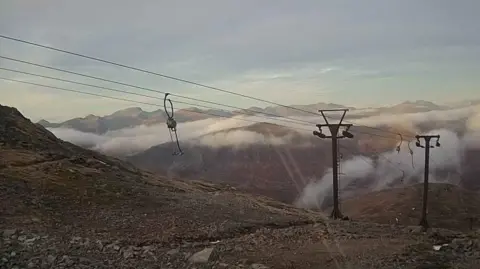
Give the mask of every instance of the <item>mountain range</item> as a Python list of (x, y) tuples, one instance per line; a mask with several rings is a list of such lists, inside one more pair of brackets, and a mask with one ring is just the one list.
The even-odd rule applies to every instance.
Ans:
[[(319, 181), (329, 170), (332, 162), (330, 141), (321, 139), (308, 132), (296, 130), (285, 126), (263, 122), (240, 127), (230, 126), (215, 131), (199, 132), (200, 136), (194, 136), (180, 140), (184, 152), (183, 156), (172, 156), (172, 151), (176, 146), (172, 143), (158, 143), (139, 150), (128, 151), (128, 155), (106, 150), (94, 143), (77, 144), (125, 159), (140, 168), (154, 173), (184, 180), (203, 180), (216, 183), (225, 183), (247, 192), (267, 196), (280, 201), (291, 204), (297, 200), (307, 185), (314, 181)], [(377, 166), (386, 166), (397, 173), (392, 176), (394, 180), (387, 187), (402, 186), (407, 182), (401, 182), (397, 163), (401, 162), (404, 166), (411, 161), (402, 157), (408, 154), (407, 142), (413, 142), (410, 146), (414, 147), (412, 126), (400, 124), (385, 124), (372, 128), (364, 126), (353, 126), (350, 131), (355, 134), (353, 139), (344, 139), (340, 141), (340, 153), (345, 161), (358, 157), (367, 158), (374, 161), (379, 155), (391, 153), (402, 141), (403, 150), (401, 155), (393, 158), (394, 162), (384, 161), (391, 159), (381, 159)], [(352, 114), (361, 117), (390, 115), (395, 118), (399, 114), (438, 111), (445, 111), (449, 107), (437, 105), (431, 102), (418, 100), (414, 102), (409, 101), (390, 107), (364, 110), (352, 108)], [(467, 122), (463, 119), (446, 119), (426, 120), (414, 124), (417, 132), (429, 132), (440, 128), (450, 130), (458, 136), (463, 136), (467, 129)], [(462, 154), (470, 157), (463, 160), (460, 175), (463, 179), (461, 186), (475, 190), (480, 188), (475, 179), (480, 152), (473, 148), (466, 148)], [(354, 182), (343, 191), (343, 198), (348, 198), (364, 192), (360, 187), (370, 192), (374, 180), (368, 178), (374, 174), (354, 178)], [(135, 119), (148, 118), (138, 115), (151, 115), (156, 112), (145, 112), (138, 108), (119, 111), (103, 118), (107, 120)], [(142, 136), (134, 135), (115, 142), (115, 136), (105, 136), (106, 144), (117, 144), (119, 148), (137, 144), (144, 140)], [(264, 109), (270, 113), (287, 113), (289, 109), (269, 107)], [(194, 132), (193, 128), (210, 130), (209, 126), (194, 126), (182, 129), (182, 135), (186, 132)], [(326, 192), (321, 208), (328, 207), (331, 200), (330, 193)], [(409, 183), (419, 182), (421, 173), (407, 176)], [(318, 104), (310, 106), (317, 108), (339, 108), (334, 104)], [(413, 164), (400, 169), (407, 171), (412, 171)], [(453, 168), (448, 168), (450, 172), (458, 172)], [(187, 116), (180, 119), (187, 121)], [(305, 109), (309, 106), (305, 106), (298, 109)], [(400, 132), (404, 137), (397, 136)], [(217, 127), (220, 123), (211, 125)], [(156, 130), (153, 135), (158, 136)], [(145, 136), (145, 140), (152, 138)]]
[[(138, 107), (133, 107), (117, 111), (109, 115), (103, 116), (88, 115), (88, 116), (81, 118), (75, 118), (59, 123), (51, 123), (45, 120), (38, 121), (38, 123), (47, 128), (69, 128), (80, 131), (90, 133), (103, 134), (107, 132), (141, 125), (151, 125), (166, 122), (166, 113), (162, 110), (157, 110), (150, 112), (144, 111)], [(180, 109), (175, 112), (175, 120), (180, 123), (204, 119), (211, 117), (205, 113), (211, 113), (219, 115), (232, 116), (221, 111), (200, 111), (203, 113), (196, 113), (201, 110), (195, 108), (191, 108), (187, 110)]]
[[(268, 196), (287, 203), (293, 203), (301, 191), (309, 181), (321, 177), (331, 165), (331, 157), (330, 142), (291, 129), (280, 125), (265, 123), (258, 123), (244, 127), (230, 128), (201, 136), (183, 145), (184, 156), (172, 156), (173, 143), (166, 143), (155, 146), (143, 152), (127, 157), (126, 160), (143, 169), (156, 173), (163, 174), (182, 179), (205, 179), (215, 182), (223, 182), (247, 191)], [(371, 136), (364, 134), (359, 134), (352, 140), (341, 141), (343, 146), (353, 149), (354, 152), (385, 151), (394, 147), (398, 141), (388, 140), (374, 144), (370, 142)], [(218, 141), (229, 138), (229, 134), (235, 135), (235, 133), (244, 134), (251, 134), (260, 136), (265, 142), (256, 143), (237, 146), (233, 145), (223, 145)], [(341, 150), (344, 158), (351, 157), (353, 153)], [(208, 141), (215, 141), (221, 145), (212, 146)], [(366, 131), (360, 127), (354, 127), (355, 131)], [(367, 147), (371, 143), (372, 147)]]
[[(13, 108), (0, 105), (0, 231), (0, 268), (259, 268), (341, 268), (353, 265), (358, 269), (393, 268), (439, 268), (477, 268), (480, 255), (480, 235), (455, 230), (469, 230), (479, 207), (478, 195), (447, 184), (432, 184), (433, 209), (428, 211), (431, 227), (445, 227), (453, 230), (434, 228), (425, 234), (416, 226), (402, 226), (413, 224), (419, 219), (419, 211), (410, 209), (418, 206), (421, 185), (373, 192), (344, 201), (346, 212), (354, 217), (349, 221), (331, 221), (318, 212), (298, 208), (258, 195), (251, 194), (219, 181), (215, 184), (191, 179), (170, 179), (167, 175), (153, 174), (139, 169), (124, 161), (82, 148), (61, 140), (39, 124), (34, 124)], [(251, 132), (267, 131), (277, 138), (288, 135), (285, 130), (273, 125), (256, 125), (247, 130)], [(406, 216), (398, 223), (383, 225), (369, 222), (390, 223), (399, 212)], [(225, 173), (225, 181), (235, 174), (239, 170)], [(300, 139), (300, 135), (291, 134), (292, 140)], [(270, 163), (268, 157), (262, 161), (265, 166)], [(268, 183), (276, 184), (274, 179)]]
[[(231, 117), (239, 115), (250, 115), (259, 114), (268, 115), (268, 117), (293, 117), (312, 116), (312, 113), (317, 114), (319, 109), (332, 109), (347, 108), (356, 112), (348, 116), (351, 118), (363, 117), (384, 114), (395, 114), (424, 112), (436, 110), (443, 110), (449, 107), (435, 104), (431, 102), (419, 100), (414, 102), (409, 101), (389, 107), (363, 109), (331, 103), (319, 103), (308, 105), (293, 105), (289, 108), (284, 106), (272, 106), (264, 108), (256, 107), (251, 107), (245, 110), (229, 111), (217, 109), (212, 109), (204, 110), (197, 108), (190, 108), (180, 109), (175, 112), (175, 120), (180, 123), (218, 117)], [(152, 125), (166, 122), (166, 115), (163, 109), (156, 110), (151, 112), (144, 111), (138, 107), (134, 107), (117, 111), (109, 115), (101, 116), (89, 115), (85, 117), (72, 119), (59, 123), (52, 123), (42, 119), (38, 123), (47, 128), (69, 128), (83, 132), (102, 134), (111, 131), (143, 125)]]
[[(275, 124), (265, 123), (258, 123), (244, 127), (232, 128), (204, 135), (183, 143), (184, 156), (172, 156), (173, 143), (164, 143), (150, 148), (140, 153), (126, 157), (126, 160), (140, 168), (156, 173), (186, 180), (195, 180), (200, 179), (216, 183), (226, 183), (248, 192), (267, 196), (286, 203), (294, 203), (311, 182), (331, 181), (330, 177), (326, 179), (321, 179), (327, 174), (332, 162), (331, 142)], [(422, 173), (404, 174), (413, 171), (413, 154), (411, 161), (408, 152), (407, 142), (415, 142), (408, 138), (404, 138), (401, 153), (382, 158), (383, 154), (389, 155), (401, 141), (394, 139), (378, 139), (376, 135), (385, 136), (384, 131), (373, 131), (367, 127), (355, 126), (350, 129), (355, 135), (353, 139), (340, 139), (340, 161), (348, 162), (359, 158), (358, 170), (365, 169), (360, 167), (367, 165), (371, 159), (374, 170), (366, 175), (355, 176), (357, 172), (346, 164), (340, 168), (343, 178), (352, 182), (342, 190), (342, 199), (347, 199), (372, 190), (373, 186), (384, 180), (376, 174), (391, 178), (391, 182), (384, 187), (399, 187), (421, 181)], [(467, 148), (462, 153), (464, 157), (460, 168), (461, 172), (457, 177), (462, 177), (460, 186), (473, 190), (480, 190), (475, 174), (480, 172), (480, 150), (473, 148)], [(447, 180), (451, 173), (458, 173), (453, 166), (431, 172), (439, 181)], [(243, 144), (223, 144), (223, 140), (233, 140), (242, 135), (246, 139), (257, 137), (258, 142)], [(395, 128), (386, 126), (381, 128), (413, 137), (413, 133), (399, 127)], [(431, 123), (421, 126), (425, 132), (436, 129), (437, 125)], [(331, 192), (327, 192), (322, 208), (328, 207)], [(459, 133), (464, 132), (462, 127), (453, 125)], [(415, 156), (422, 153), (415, 150)], [(323, 188), (329, 188), (328, 184)]]

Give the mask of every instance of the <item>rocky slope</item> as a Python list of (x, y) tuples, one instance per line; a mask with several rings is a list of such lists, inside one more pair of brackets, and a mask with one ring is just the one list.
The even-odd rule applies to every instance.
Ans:
[[(422, 208), (423, 190), (423, 184), (418, 184), (405, 187), (391, 189), (369, 193), (355, 198), (346, 200), (342, 202), (343, 213), (356, 220), (388, 224), (417, 225), (420, 220)], [(433, 227), (439, 227), (464, 230), (479, 229), (480, 211), (480, 197), (478, 192), (469, 191), (450, 184), (437, 184), (429, 184), (428, 204), (428, 218), (429, 224)]]
[[(256, 197), (234, 190), (228, 186), (196, 182), (174, 181), (143, 172), (121, 161), (88, 151), (59, 140), (41, 126), (34, 125), (14, 108), (0, 106), (0, 232), (0, 268), (276, 268), (421, 268), (477, 268), (480, 255), (480, 242), (477, 235), (466, 235), (445, 230), (433, 230), (426, 234), (419, 232), (417, 228), (363, 223), (326, 221), (316, 213), (291, 207), (264, 197)], [(441, 249), (434, 251), (433, 246), (439, 244)]]

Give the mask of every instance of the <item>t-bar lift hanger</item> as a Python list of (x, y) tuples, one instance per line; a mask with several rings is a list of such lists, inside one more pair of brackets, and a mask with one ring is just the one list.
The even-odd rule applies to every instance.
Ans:
[[(174, 144), (173, 148), (173, 152), (172, 155), (183, 155), (183, 152), (180, 146), (178, 138), (177, 131), (176, 126), (177, 128), (177, 123), (174, 118), (174, 109), (172, 101), (170, 99), (166, 99), (169, 94), (170, 93), (165, 93), (164, 102), (164, 106), (165, 112), (167, 116), (167, 120), (166, 123), (169, 130), (171, 140), (172, 144), (174, 141), (172, 133), (176, 134), (175, 135), (176, 147), (176, 149)], [(167, 108), (167, 100), (170, 105), (170, 114)]]

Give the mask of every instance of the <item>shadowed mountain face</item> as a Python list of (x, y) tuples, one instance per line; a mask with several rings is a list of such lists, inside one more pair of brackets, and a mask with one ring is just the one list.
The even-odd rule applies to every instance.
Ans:
[(465, 161), (462, 167), (463, 174), (460, 179), (462, 185), (471, 190), (480, 190), (480, 149), (467, 149), (463, 157)]
[[(282, 201), (291, 203), (312, 176), (320, 176), (322, 171), (326, 169), (332, 157), (326, 153), (328, 144), (312, 136), (306, 136), (284, 127), (272, 124), (262, 123), (240, 128), (235, 128), (224, 131), (216, 132), (183, 144), (184, 156), (172, 156), (172, 149), (173, 145), (169, 143), (156, 146), (140, 154), (128, 157), (127, 160), (135, 164), (139, 167), (157, 173), (190, 180), (203, 179), (210, 181), (226, 183), (254, 193), (266, 195)], [(213, 137), (207, 141), (225, 136), (236, 132), (246, 132), (260, 135), (266, 139), (265, 143), (259, 143), (236, 146), (229, 145), (214, 147), (199, 143), (203, 139)], [(288, 139), (288, 144), (281, 142)]]
[[(229, 129), (208, 134), (190, 141), (181, 141), (185, 154), (181, 156), (172, 156), (174, 145), (170, 143), (158, 145), (138, 154), (127, 157), (128, 161), (141, 168), (156, 173), (186, 180), (202, 180), (225, 183), (249, 192), (268, 196), (287, 203), (293, 203), (310, 182), (325, 180), (332, 182), (328, 172), (332, 165), (331, 143), (329, 139), (323, 139), (274, 124), (260, 123), (244, 127)], [(423, 157), (419, 157), (423, 152), (417, 148), (411, 137), (415, 135), (402, 127), (381, 126), (381, 131), (365, 127), (353, 127), (350, 131), (356, 135), (353, 139), (339, 139), (339, 155), (346, 164), (339, 169), (345, 185), (342, 190), (346, 198), (368, 192), (383, 185), (382, 177), (388, 177), (390, 181), (380, 188), (398, 187), (408, 183), (420, 182), (422, 178)], [(450, 166), (445, 168), (439, 167), (432, 169), (432, 175), (436, 180), (448, 182), (454, 181), (466, 188), (479, 189), (474, 173), (480, 165), (480, 154), (473, 150), (467, 150), (458, 170)], [(258, 141), (241, 145), (241, 139), (236, 144), (223, 144), (226, 138), (236, 138), (235, 133), (240, 133), (246, 137), (259, 136)], [(397, 153), (394, 149), (401, 141), (399, 136), (387, 134), (383, 130), (388, 130), (394, 134), (398, 132), (404, 134), (401, 152)], [(451, 127), (461, 134), (464, 130), (464, 125), (456, 123)], [(438, 127), (433, 122), (420, 127), (427, 131)], [(414, 166), (412, 156), (408, 151), (408, 142), (417, 156)], [(322, 209), (329, 204), (331, 192), (327, 192)], [(356, 170), (369, 169), (365, 175), (356, 175)], [(391, 139), (379, 139), (377, 135), (389, 138)], [(374, 168), (369, 168), (369, 161)], [(327, 184), (324, 188), (331, 188)], [(463, 181), (458, 180), (461, 176)]]
[[(320, 179), (331, 166), (332, 162), (331, 143), (329, 139), (321, 139), (315, 136), (297, 132), (291, 129), (274, 124), (258, 123), (246, 127), (234, 128), (209, 134), (190, 141), (183, 141), (184, 156), (171, 156), (175, 146), (171, 143), (162, 144), (151, 148), (139, 154), (127, 157), (128, 161), (143, 169), (153, 172), (174, 177), (192, 180), (202, 179), (209, 181), (226, 183), (250, 192), (265, 195), (284, 202), (291, 203), (298, 197), (305, 186), (311, 181)], [(351, 130), (358, 133), (353, 139), (340, 139), (340, 145), (350, 150), (340, 149), (341, 158), (348, 159), (359, 153), (369, 156), (391, 150), (399, 143), (395, 139), (378, 140), (371, 136), (372, 131), (357, 126)], [(222, 140), (239, 132), (260, 136), (262, 140), (255, 143), (232, 145), (222, 145)]]

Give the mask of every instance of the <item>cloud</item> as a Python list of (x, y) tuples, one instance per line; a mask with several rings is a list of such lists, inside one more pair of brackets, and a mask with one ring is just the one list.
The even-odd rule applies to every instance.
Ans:
[[(198, 144), (214, 148), (229, 147), (234, 148), (232, 149), (242, 148), (246, 146), (258, 144), (277, 146), (282, 145), (293, 145), (295, 136), (291, 134), (279, 137), (274, 136), (271, 134), (262, 134), (257, 132), (249, 131), (238, 130), (234, 131), (223, 132), (211, 134), (207, 134), (199, 138), (188, 141), (191, 144)], [(311, 146), (311, 144), (307, 141), (302, 143), (296, 143), (296, 147), (302, 147)]]
[[(225, 146), (242, 147), (253, 144), (266, 144), (277, 145), (294, 143), (294, 134), (312, 137), (312, 131), (316, 129), (313, 124), (318, 121), (319, 117), (290, 117), (294, 119), (313, 122), (311, 127), (298, 123), (279, 121), (274, 118), (266, 118), (238, 116), (231, 118), (215, 118), (183, 123), (179, 123), (177, 130), (181, 143), (194, 143), (212, 147), (220, 147)], [(52, 132), (60, 138), (83, 146), (87, 145), (92, 148), (108, 154), (121, 155), (137, 153), (159, 144), (170, 142), (171, 138), (165, 124), (147, 126), (143, 125), (109, 132), (103, 135), (95, 135), (62, 128), (50, 128)], [(476, 143), (478, 135), (475, 131), (478, 114), (478, 105), (461, 109), (454, 109), (446, 111), (440, 111), (399, 115), (388, 115), (362, 118), (351, 121), (371, 126), (387, 124), (389, 126), (407, 122), (410, 124), (409, 130), (415, 130), (418, 124), (435, 122), (434, 127), (441, 126), (444, 120), (455, 120), (460, 122), (465, 119), (468, 130), (462, 140), (467, 146)], [(281, 137), (245, 130), (230, 130), (234, 128), (246, 127), (256, 123), (256, 121), (277, 124), (291, 129), (291, 133)], [(456, 137), (452, 135), (451, 131), (459, 132), (459, 130), (438, 130), (442, 135), (441, 141), (444, 149), (448, 148), (450, 152), (459, 145), (448, 147)], [(408, 155), (400, 155), (405, 157), (401, 161), (403, 165), (408, 167), (411, 161)], [(309, 146), (309, 139), (305, 139), (305, 143), (297, 146)], [(393, 152), (387, 158), (397, 158)], [(409, 152), (406, 147), (403, 152)], [(457, 155), (450, 158), (457, 158)], [(390, 136), (392, 134), (382, 134)], [(325, 130), (326, 135), (329, 131)]]
[[(408, 154), (408, 147), (405, 143), (401, 149), (400, 154), (393, 150), (379, 154), (375, 160), (366, 156), (354, 156), (350, 159), (341, 162), (340, 165), (342, 173), (339, 188), (342, 199), (347, 199), (362, 192), (382, 190), (394, 186), (423, 182), (425, 152), (423, 148), (412, 147), (413, 155)], [(448, 182), (454, 184), (458, 184), (461, 173), (463, 158), (463, 153), (465, 149), (465, 137), (458, 137), (457, 134), (449, 130), (441, 129), (431, 131), (426, 134), (439, 134), (441, 138), (441, 147), (431, 149), (430, 170), (430, 182)], [(330, 168), (320, 180), (312, 182), (305, 187), (295, 203), (298, 207), (313, 208), (318, 208), (323, 206), (327, 198), (331, 198), (332, 188), (332, 171)], [(445, 170), (450, 172), (445, 175), (436, 172)], [(355, 187), (353, 191), (348, 188), (352, 183)], [(367, 183), (360, 181), (368, 179)], [(435, 144), (436, 140), (432, 140), (432, 144)], [(476, 140), (477, 144), (480, 140)]]
[[(324, 204), (325, 200), (332, 193), (332, 180), (333, 174), (332, 169), (329, 169), (321, 179), (317, 181), (311, 182), (304, 187), (298, 199), (294, 202), (296, 206), (308, 208), (319, 208)], [(354, 179), (363, 178), (369, 175), (374, 169), (372, 160), (364, 157), (357, 156), (349, 160), (343, 161), (341, 164), (342, 170), (342, 174), (346, 174), (348, 176), (341, 175), (340, 189), (345, 187)]]
[(233, 132), (220, 133), (204, 136), (198, 139), (198, 144), (209, 146), (214, 148), (221, 147), (241, 147), (246, 145), (257, 144), (270, 144), (275, 145), (286, 144), (287, 142), (280, 138), (268, 137), (262, 134), (249, 131), (231, 131)]
[[(431, 182), (447, 182), (458, 185), (466, 162), (464, 155), (467, 150), (480, 148), (480, 130), (478, 126), (478, 105), (465, 108), (441, 111), (400, 115), (387, 115), (363, 118), (355, 121), (365, 123), (390, 124), (389, 126), (408, 121), (412, 128), (418, 129), (417, 125), (427, 123), (434, 127), (424, 134), (439, 134), (441, 147), (431, 148), (430, 169)], [(406, 140), (402, 143), (400, 153), (393, 148), (373, 156), (356, 154), (340, 163), (340, 191), (342, 200), (363, 192), (374, 191), (409, 184), (419, 183), (423, 180), (425, 153), (424, 149), (416, 147), (413, 140), (407, 139), (412, 142), (410, 148)], [(270, 133), (260, 133), (240, 128), (255, 124), (246, 120), (259, 120), (255, 117), (235, 117), (227, 119), (209, 119), (178, 124), (178, 130), (181, 145), (200, 145), (217, 149), (221, 147), (236, 149), (253, 145), (260, 145), (309, 147), (313, 146), (312, 133), (307, 129), (298, 129), (296, 124), (280, 123), (274, 119), (265, 120), (266, 122), (277, 123), (293, 131), (283, 136), (275, 136)], [(49, 129), (59, 138), (112, 155), (128, 155), (138, 153), (156, 145), (170, 141), (170, 136), (165, 124), (149, 126), (140, 126), (109, 132), (103, 135), (89, 134), (62, 128)], [(332, 170), (328, 169), (321, 178), (314, 178), (303, 189), (295, 203), (299, 207), (315, 208), (324, 205), (331, 198), (332, 180)], [(435, 128), (450, 120), (466, 123), (463, 132), (449, 125), (439, 129)], [(188, 158), (193, 158), (191, 163), (201, 165), (202, 156), (197, 154)], [(310, 117), (296, 117), (305, 120), (314, 120)], [(298, 135), (303, 138), (304, 144), (298, 141)], [(437, 141), (433, 139), (430, 144), (435, 145)], [(408, 153), (411, 148), (412, 154)]]
[(81, 132), (73, 129), (65, 128), (47, 128), (56, 136), (64, 140), (83, 147), (91, 148), (104, 143), (108, 143), (109, 139), (108, 137), (90, 133)]
[(480, 131), (480, 106), (475, 106), (473, 110), (474, 110), (474, 112), (472, 116), (467, 120), (467, 128), (471, 131)]
[[(480, 106), (468, 106), (470, 107), (456, 109), (442, 110), (435, 110), (426, 112), (395, 114), (396, 115), (388, 114), (384, 114), (352, 120), (355, 124), (362, 125), (374, 126), (398, 124), (409, 126), (412, 126), (427, 122), (440, 122), (451, 121), (468, 118), (470, 123), (471, 127), (479, 127), (474, 125), (479, 122), (478, 117)], [(470, 116), (477, 115), (474, 117)]]
[[(250, 121), (259, 121), (257, 117), (239, 117), (223, 119), (214, 118), (184, 123), (179, 123), (177, 129), (180, 143), (200, 144), (205, 146), (218, 147), (226, 146), (241, 147), (253, 144), (268, 144), (277, 145), (289, 143), (293, 138), (289, 135), (282, 137), (275, 137), (251, 131), (240, 130), (225, 132), (221, 132), (234, 128), (246, 127), (255, 123)], [(171, 141), (169, 132), (165, 124), (147, 126), (144, 125), (108, 132), (103, 135), (97, 135), (64, 128), (49, 128), (49, 130), (61, 139), (105, 153), (115, 155), (128, 155), (141, 152), (153, 146)], [(275, 119), (263, 119), (269, 123), (279, 123)], [(287, 122), (286, 127), (291, 129), (299, 125), (295, 124), (288, 124)], [(303, 130), (300, 134), (311, 134)]]

